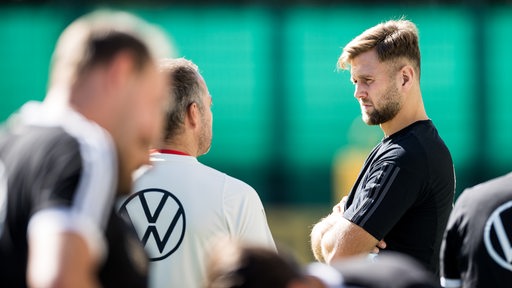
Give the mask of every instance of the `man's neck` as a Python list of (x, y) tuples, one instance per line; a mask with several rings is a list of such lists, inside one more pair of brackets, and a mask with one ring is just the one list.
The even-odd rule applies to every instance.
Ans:
[(388, 137), (393, 134), (418, 121), (425, 120), (429, 119), (426, 112), (422, 98), (421, 92), (417, 84), (408, 94), (403, 96), (404, 101), (402, 102), (402, 106), (403, 105), (397, 115), (392, 119), (384, 123), (380, 124), (380, 126), (386, 137)]
[(424, 109), (423, 105), (417, 107), (417, 109), (410, 112), (411, 113), (406, 113), (406, 111), (402, 111), (391, 120), (385, 123), (380, 124), (381, 129), (384, 133), (385, 137), (388, 137), (393, 134), (418, 121), (427, 120), (429, 119)]
[(191, 147), (191, 145), (186, 145), (178, 143), (165, 143), (165, 144), (158, 146), (160, 147), (156, 150), (163, 151), (175, 151), (180, 153), (171, 153), (174, 154), (178, 154), (187, 155), (195, 157), (197, 157), (197, 153)]

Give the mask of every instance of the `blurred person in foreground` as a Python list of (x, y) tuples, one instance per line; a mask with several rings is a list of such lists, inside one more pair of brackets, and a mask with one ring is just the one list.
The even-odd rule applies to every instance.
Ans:
[(197, 158), (209, 151), (212, 140), (212, 99), (205, 82), (196, 65), (187, 59), (161, 59), (160, 64), (161, 72), (166, 76), (169, 86), (167, 96), (172, 104), (168, 108), (165, 128), (162, 132), (162, 142), (151, 155), (152, 167), (136, 180), (133, 193), (122, 205), (120, 211), (131, 220), (152, 261), (150, 268), (150, 286), (155, 287), (200, 287), (203, 283), (205, 272), (204, 258), (209, 242), (218, 235), (227, 235), (276, 249), (260, 198), (254, 189), (245, 183), (200, 163)]
[(312, 263), (303, 268), (299, 265), (291, 255), (277, 254), (268, 248), (246, 243), (237, 239), (221, 239), (209, 250), (207, 261), (207, 277), (206, 288), (324, 288), (428, 288), (439, 288), (438, 280), (419, 263), (409, 256), (394, 252), (384, 254), (373, 260), (362, 256), (349, 257), (336, 262), (331, 266), (321, 263)]
[(309, 264), (306, 268), (305, 276), (310, 288), (418, 288), (440, 288), (439, 281), (437, 277), (429, 271), (420, 263), (410, 256), (396, 252), (386, 252), (373, 259), (363, 256), (356, 256), (345, 258), (328, 265), (318, 262)]
[(309, 288), (309, 282), (302, 274), (301, 268), (297, 262), (291, 257), (285, 257), (276, 253), (273, 249), (259, 245), (252, 244), (237, 238), (222, 237), (212, 240), (206, 255), (206, 284), (201, 287), (210, 288), (258, 288), (262, 287), (269, 288)]
[(74, 21), (61, 34), (52, 58), (48, 92), (43, 102), (29, 102), (22, 107), (19, 114), (12, 116), (0, 140), (0, 282), (7, 287), (147, 287), (147, 257), (133, 231), (115, 212), (113, 203), (116, 196), (130, 192), (132, 183), (132, 171), (149, 161), (147, 150), (158, 138), (164, 115), (162, 107), (166, 104), (164, 79), (158, 72), (156, 59), (169, 56), (170, 48), (165, 36), (155, 27), (130, 14), (105, 10), (93, 12)]
[(368, 156), (349, 195), (333, 208), (333, 212), (314, 226), (311, 235), (312, 248), (316, 259), (330, 263), (337, 259), (360, 254), (367, 254), (379, 248), (408, 254), (422, 263), (432, 272), (437, 274), (439, 270), (439, 251), (444, 229), (452, 208), (455, 186), (455, 178), (451, 154), (425, 111), (420, 86), (420, 57), (418, 31), (414, 23), (404, 19), (388, 21), (377, 25), (363, 32), (344, 47), (338, 63), (340, 68), (345, 69), (350, 66), (351, 80), (355, 87), (354, 96), (360, 104), (363, 121), (369, 125), (379, 125), (385, 136)]
[(441, 283), (443, 287), (457, 288), (455, 287), (473, 288), (494, 287), (492, 288), (508, 287), (512, 286), (512, 173), (508, 174), (464, 190), (457, 200), (448, 222), (441, 248)]

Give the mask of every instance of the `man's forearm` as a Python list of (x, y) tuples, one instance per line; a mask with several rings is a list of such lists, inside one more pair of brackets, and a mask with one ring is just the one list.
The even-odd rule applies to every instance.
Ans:
[[(329, 249), (334, 243), (332, 237), (331, 232), (338, 221), (337, 217), (340, 216), (335, 214), (330, 214), (315, 225), (312, 230), (311, 235), (311, 244), (313, 253), (316, 259), (321, 262), (326, 262), (326, 257), (331, 249)], [(333, 243), (331, 245), (327, 243), (327, 242)]]
[(352, 256), (363, 254), (368, 254), (374, 252), (379, 241), (361, 227), (347, 220), (339, 213), (333, 213), (314, 226), (311, 236), (313, 253), (317, 259), (322, 262), (330, 263), (335, 260)]

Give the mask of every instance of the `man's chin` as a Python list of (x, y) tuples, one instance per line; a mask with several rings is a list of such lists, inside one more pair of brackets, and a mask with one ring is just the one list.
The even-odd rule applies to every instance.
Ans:
[(373, 126), (378, 125), (381, 123), (376, 123), (376, 121), (372, 121), (374, 120), (364, 115), (362, 117), (363, 122), (368, 125)]

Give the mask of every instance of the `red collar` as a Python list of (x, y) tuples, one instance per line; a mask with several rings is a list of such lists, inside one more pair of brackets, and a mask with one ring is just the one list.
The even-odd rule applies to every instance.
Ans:
[(156, 152), (164, 154), (172, 154), (176, 155), (191, 156), (190, 154), (176, 150), (168, 149), (152, 149), (151, 151), (152, 153)]

